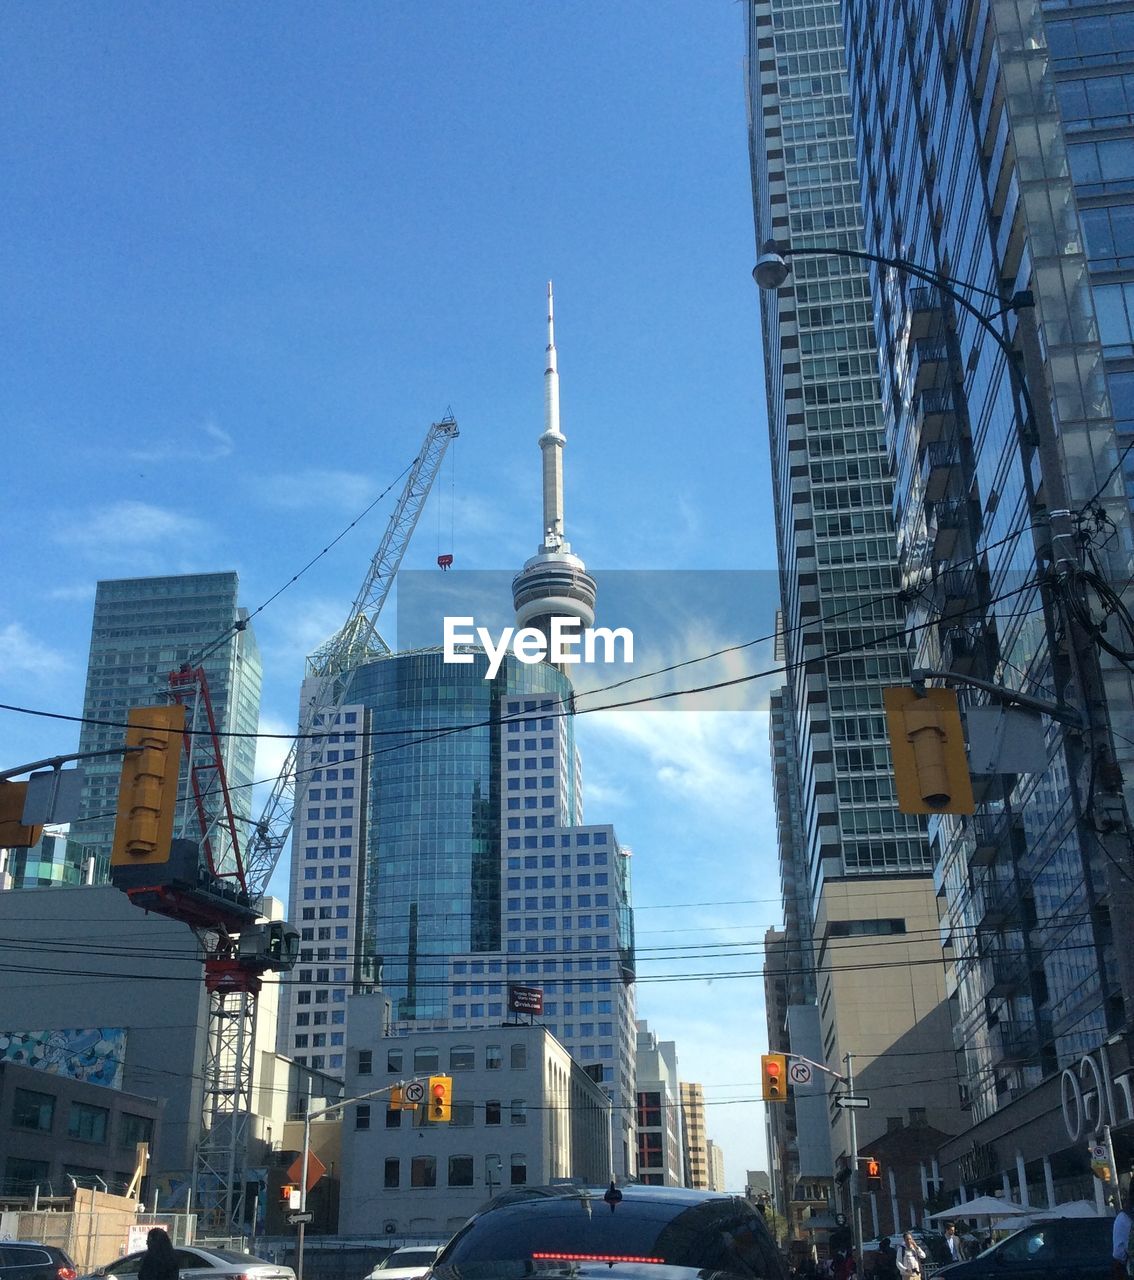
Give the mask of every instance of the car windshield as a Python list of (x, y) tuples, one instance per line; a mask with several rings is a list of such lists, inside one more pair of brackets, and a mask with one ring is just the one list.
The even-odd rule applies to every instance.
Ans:
[(560, 1271), (566, 1267), (593, 1262), (616, 1276), (645, 1266), (660, 1280), (673, 1268), (718, 1272), (744, 1277), (779, 1277), (780, 1271), (767, 1230), (755, 1212), (738, 1214), (735, 1201), (727, 1198), (697, 1200), (627, 1198), (612, 1210), (600, 1197), (580, 1196), (525, 1200), (481, 1214), (461, 1229), (443, 1252), (434, 1273), (444, 1280), (487, 1280), (491, 1277), (514, 1277)]
[(401, 1249), (396, 1251), (381, 1262), (378, 1269), (390, 1270), (395, 1269), (430, 1266), (436, 1257), (438, 1250), (436, 1246), (427, 1248)]

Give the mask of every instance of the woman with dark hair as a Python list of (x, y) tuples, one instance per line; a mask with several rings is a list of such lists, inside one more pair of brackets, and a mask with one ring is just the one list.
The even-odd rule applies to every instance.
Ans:
[(168, 1232), (160, 1228), (152, 1228), (147, 1235), (147, 1246), (138, 1273), (138, 1280), (178, 1280), (179, 1272), (174, 1250)]

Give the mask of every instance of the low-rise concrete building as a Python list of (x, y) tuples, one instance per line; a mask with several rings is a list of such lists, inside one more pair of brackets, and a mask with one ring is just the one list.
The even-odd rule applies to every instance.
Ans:
[[(0, 989), (0, 1061), (39, 1070), (49, 1081), (52, 1073), (104, 1091), (160, 1100), (162, 1121), (154, 1140), (149, 1174), (163, 1207), (184, 1204), (201, 1129), (208, 1008), (199, 943), (187, 926), (134, 907), (123, 893), (109, 885), (30, 888), (0, 891), (0, 933), (6, 940), (7, 971)], [(264, 1167), (282, 1144), (284, 1123), (302, 1111), (310, 1086), (315, 1108), (339, 1096), (339, 1081), (274, 1053), (279, 985), (269, 976), (260, 994), (248, 1158), (250, 1172)], [(275, 917), (280, 905), (268, 899), (268, 912)]]
[[(489, 1198), (503, 1188), (577, 1178), (595, 1186), (611, 1178), (611, 1102), (601, 1087), (543, 1026), (507, 1024), (492, 1028), (389, 1035), (388, 1000), (376, 993), (348, 1000), (345, 1098), (377, 1094), (346, 1109), (342, 1133), (343, 1181), (340, 1214), (341, 1233), (446, 1238)], [(445, 1125), (426, 1122), (423, 1108), (396, 1111), (389, 1106), (387, 1090), (398, 1082), (432, 1077), (447, 1074), (453, 1080), (451, 1121)]]
[(124, 1194), (136, 1168), (138, 1143), (154, 1145), (163, 1105), (158, 1100), (82, 1081), (47, 1070), (0, 1060), (0, 1197), (69, 1196), (75, 1186)]

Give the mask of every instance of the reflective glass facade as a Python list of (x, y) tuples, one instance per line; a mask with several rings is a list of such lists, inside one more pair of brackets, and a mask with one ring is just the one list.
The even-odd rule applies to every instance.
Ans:
[[(122, 726), (129, 708), (163, 703), (168, 673), (211, 646), (227, 632), (230, 638), (203, 662), (219, 731), (246, 735), (221, 739), (232, 802), (238, 817), (250, 819), (262, 672), (259, 650), (251, 626), (233, 634), (233, 624), (248, 617), (238, 603), (239, 578), (235, 572), (218, 573), (101, 581), (97, 584), (83, 712), (87, 721), (80, 731), (79, 751), (103, 750), (122, 745)], [(93, 855), (96, 863), (95, 882), (104, 882), (108, 875), (121, 760), (113, 756), (84, 762), (85, 780), (79, 817), (70, 829), (77, 867)], [(185, 795), (184, 776), (179, 793)]]
[(301, 961), (283, 1007), (284, 1051), (323, 1070), (342, 1071), (345, 1000), (349, 992), (378, 984), (393, 1001), (395, 1025), (408, 1028), (489, 1027), (508, 1019), (508, 982), (544, 988), (544, 1023), (584, 1067), (602, 1068), (602, 1084), (615, 1100), (616, 1156), (628, 1170), (633, 1148), (634, 961), (628, 854), (620, 849), (611, 826), (582, 826), (581, 781), (568, 678), (547, 664), (526, 665), (508, 656), (495, 680), (483, 679), (488, 660), (478, 652), (470, 665), (446, 664), (439, 651), (398, 654), (357, 668), (319, 765), (312, 770), (293, 835), (291, 920), (301, 929)]
[[(786, 931), (777, 945), (785, 985), (769, 1005), (769, 1043), (835, 1064), (853, 1050), (859, 1072), (885, 1090), (891, 1115), (915, 1105), (932, 1110), (932, 1122), (948, 1132), (957, 1119), (956, 1090), (945, 1075), (926, 1087), (924, 1065), (903, 1051), (903, 1037), (916, 1035), (927, 1052), (948, 1058), (950, 1037), (938, 1006), (944, 995), (920, 970), (898, 990), (881, 971), (869, 1001), (859, 991), (839, 934), (853, 914), (878, 943), (860, 942), (859, 957), (876, 963), (892, 915), (925, 952), (915, 963), (938, 960), (931, 883), (932, 856), (924, 819), (896, 811), (882, 689), (908, 680), (893, 503), (894, 475), (882, 410), (883, 386), (866, 268), (837, 254), (795, 255), (782, 288), (759, 292), (781, 599), (777, 656), (787, 667), (785, 686), (770, 701), (770, 742)], [(839, 0), (749, 0), (746, 8), (751, 167), (757, 245), (861, 251), (865, 238)], [(792, 1155), (779, 1164), (789, 1198), (804, 1177), (831, 1167), (832, 1151), (849, 1159), (850, 1132), (844, 1116), (808, 1105), (797, 1115), (795, 1098), (769, 1121), (771, 1145)], [(859, 1116), (858, 1141), (867, 1143), (884, 1128), (886, 1116)]]
[[(948, 0), (932, 5), (900, 0), (882, 12), (866, 0), (846, 0), (845, 17), (869, 250), (899, 256), (987, 292), (964, 291), (1023, 355), (1033, 396), (1050, 400), (1071, 508), (1077, 511), (1097, 494), (1118, 527), (1098, 553), (1113, 581), (1129, 579), (1129, 537), (1104, 367), (1122, 345), (1120, 330), (1095, 312), (1090, 283), (1103, 269), (1122, 275), (1121, 245), (1101, 234), (1102, 221), (1126, 218), (1122, 170), (1134, 157), (1124, 86), (1102, 85), (1128, 63), (1134, 35), (1130, 5), (1093, 5), (1089, 13), (1006, 0)], [(981, 678), (1050, 699), (1079, 697), (1059, 612), (1035, 580), (1045, 573), (1048, 507), (1038, 448), (1000, 349), (980, 323), (945, 293), (895, 271), (878, 271), (872, 285), (879, 348), (887, 353), (886, 419), (898, 471), (894, 506), (917, 665)], [(1127, 1016), (1114, 947), (1121, 916), (1110, 922), (1117, 882), (1086, 809), (1093, 784), (1069, 772), (1072, 745), (1063, 726), (1045, 720), (1047, 768), (1039, 772), (977, 776), (978, 811), (973, 817), (932, 819), (944, 940), (954, 961), (951, 990), (959, 1069), (972, 1121), (980, 1121), (1106, 1039)], [(1113, 667), (1107, 676), (1114, 727), (1130, 737), (1131, 672)], [(1036, 307), (1001, 313), (998, 300), (1032, 289)], [(1090, 264), (1080, 225), (1077, 190), (1096, 238)], [(988, 696), (969, 686), (960, 693), (964, 708), (984, 704)], [(1115, 171), (1111, 143), (1121, 136), (1124, 158)], [(1073, 117), (1065, 134), (1059, 106)], [(1111, 33), (1100, 46), (1099, 23)]]

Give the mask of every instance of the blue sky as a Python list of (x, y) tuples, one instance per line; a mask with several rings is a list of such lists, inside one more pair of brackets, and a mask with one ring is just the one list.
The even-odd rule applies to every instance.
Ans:
[[(567, 463), (567, 535), (594, 571), (613, 570), (768, 570), (752, 626), (772, 630), (774, 544), (762, 394), (744, 101), (742, 6), (725, 0), (594, 0), (367, 4), (24, 5), (5, 8), (0, 273), (5, 281), (0, 400), (6, 459), (5, 594), (0, 606), (0, 701), (73, 714), (79, 713), (95, 580), (105, 577), (236, 568), (246, 605), (256, 608), (361, 511), (413, 459), (429, 423), (452, 408), (462, 431), (405, 564), (427, 570), (443, 550), (463, 569), (514, 570), (540, 541), (537, 437), (542, 427), (545, 281), (554, 279)], [(633, 851), (641, 962), (638, 1009), (662, 1039), (676, 1039), (682, 1076), (706, 1085), (709, 1133), (725, 1146), (731, 1185), (764, 1160), (761, 1109), (753, 1103), (764, 1036), (762, 990), (756, 977), (665, 981), (666, 975), (757, 969), (763, 929), (779, 920), (761, 695), (754, 688), (747, 712), (609, 713), (581, 723), (588, 821), (611, 821)], [(292, 728), (303, 656), (344, 618), (385, 525), (384, 505), (256, 621), (265, 662), (264, 729)], [(0, 712), (5, 765), (73, 749), (78, 733), (62, 723)], [(738, 630), (717, 618), (658, 641), (658, 652), (686, 651)], [(713, 943), (746, 943), (735, 956), (705, 956)]]

